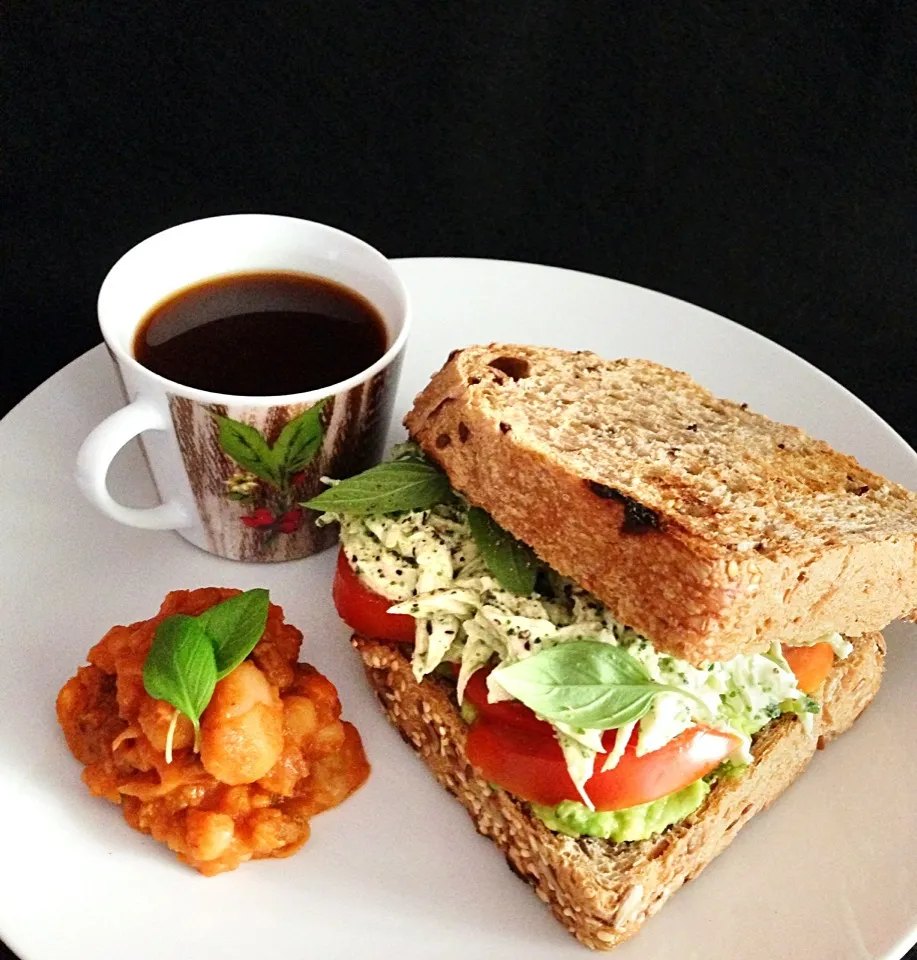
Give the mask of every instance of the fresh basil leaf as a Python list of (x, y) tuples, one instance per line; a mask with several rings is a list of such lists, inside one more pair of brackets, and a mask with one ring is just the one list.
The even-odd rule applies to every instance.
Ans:
[(480, 508), (473, 507), (468, 510), (468, 521), (471, 533), (489, 571), (504, 588), (518, 595), (527, 595), (533, 592), (539, 568), (538, 558), (531, 549), (497, 524), (489, 514)]
[(415, 441), (408, 440), (394, 445), (389, 458), (392, 461), (413, 461), (425, 463), (429, 463), (420, 447)]
[(336, 484), (301, 506), (322, 512), (349, 513), (360, 516), (426, 509), (444, 501), (452, 494), (447, 476), (430, 463), (411, 460), (384, 463)]
[(226, 676), (249, 655), (264, 633), (267, 621), (269, 605), (269, 595), (266, 589), (256, 588), (234, 596), (206, 610), (196, 618), (208, 637), (213, 650), (218, 680)]
[(686, 691), (653, 681), (642, 664), (621, 648), (590, 639), (562, 643), (513, 664), (495, 670), (493, 676), (506, 691), (548, 721), (561, 722), (580, 729), (614, 729), (640, 719), (649, 711), (654, 697), (660, 693), (670, 692), (689, 697), (703, 706), (703, 702)]
[(198, 618), (182, 614), (178, 614), (165, 618), (158, 626), (151, 647), (143, 665), (143, 682), (147, 693), (153, 698), (166, 701), (186, 716), (193, 724), (195, 731), (199, 731), (200, 717), (211, 698), (217, 681), (217, 670), (213, 648), (207, 633)]
[(277, 460), (271, 448), (258, 430), (248, 424), (217, 414), (212, 414), (219, 426), (218, 441), (223, 451), (240, 466), (276, 487), (281, 485)]
[(321, 400), (313, 406), (288, 422), (283, 428), (272, 448), (272, 455), (276, 464), (287, 474), (293, 474), (307, 466), (314, 458), (321, 446), (324, 434), (321, 418), (322, 411), (328, 400)]

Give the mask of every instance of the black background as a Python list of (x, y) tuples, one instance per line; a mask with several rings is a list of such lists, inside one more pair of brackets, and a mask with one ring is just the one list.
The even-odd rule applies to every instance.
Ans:
[(699, 303), (764, 333), (816, 364), (857, 393), (909, 440), (917, 444), (914, 389), (917, 207), (914, 180), (917, 3), (861, 0), (674, 2), (543, 0), (473, 3), (336, 0), (256, 3), (92, 3), (79, 0), (9, 1), (3, 7), (0, 91), (3, 98), (0, 322), (2, 326), (2, 412), (68, 361), (99, 341), (93, 312), (96, 291), (111, 262), (146, 235), (184, 220), (226, 212), (276, 212), (328, 222), (362, 237), (391, 256), (456, 255), (530, 260), (615, 276)]

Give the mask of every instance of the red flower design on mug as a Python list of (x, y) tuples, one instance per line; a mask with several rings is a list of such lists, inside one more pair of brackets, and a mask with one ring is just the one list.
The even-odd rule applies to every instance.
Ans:
[(277, 529), (283, 533), (292, 533), (298, 530), (302, 523), (303, 515), (302, 509), (296, 508), (287, 511), (279, 520)]
[(255, 528), (270, 526), (275, 522), (275, 518), (272, 512), (266, 508), (259, 508), (251, 514), (241, 517), (241, 522), (248, 527)]

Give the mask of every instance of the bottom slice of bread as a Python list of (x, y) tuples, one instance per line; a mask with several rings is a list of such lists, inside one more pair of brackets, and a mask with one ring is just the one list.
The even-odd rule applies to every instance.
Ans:
[(817, 749), (849, 728), (871, 701), (880, 686), (886, 646), (880, 633), (853, 639), (854, 651), (847, 659), (838, 662), (816, 696), (823, 703), (810, 734), (797, 717), (785, 715), (762, 730), (753, 740), (753, 763), (741, 776), (718, 781), (701, 807), (690, 817), (646, 841), (619, 843), (590, 838), (572, 838), (552, 832), (530, 812), (528, 804), (488, 785), (468, 763), (465, 752), (466, 725), (459, 715), (450, 683), (431, 676), (418, 684), (412, 676), (409, 659), (396, 647), (355, 636), (352, 642), (363, 659), (366, 673), (388, 716), (409, 743), (418, 751), (441, 784), (464, 804), (479, 832), (491, 838), (504, 853), (512, 870), (535, 887), (536, 892), (574, 936), (591, 948), (608, 949), (635, 934), (681, 885), (697, 876), (730, 842), (753, 815), (769, 806), (802, 772)]

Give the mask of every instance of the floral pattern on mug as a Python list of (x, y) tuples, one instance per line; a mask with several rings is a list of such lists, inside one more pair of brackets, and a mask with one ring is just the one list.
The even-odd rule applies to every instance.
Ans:
[[(251, 562), (276, 562), (310, 556), (338, 542), (334, 526), (319, 527), (312, 522), (314, 514), (299, 505), (325, 489), (321, 476), (345, 477), (358, 473), (379, 461), (384, 449), (401, 359), (398, 355), (389, 366), (362, 383), (314, 403), (300, 402), (270, 406), (246, 404), (209, 404), (171, 393), (167, 399), (182, 468), (200, 519), (205, 549), (224, 557)], [(144, 444), (158, 440), (155, 435), (142, 438)]]
[(225, 482), (226, 495), (229, 499), (251, 506), (251, 511), (240, 518), (242, 524), (261, 533), (269, 540), (279, 535), (295, 533), (303, 523), (304, 515), (297, 502), (302, 499), (306, 468), (314, 459), (321, 447), (324, 436), (321, 414), (326, 401), (321, 401), (286, 423), (273, 443), (253, 426), (227, 416), (212, 414), (218, 425), (218, 439), (221, 450), (239, 467)]

